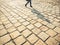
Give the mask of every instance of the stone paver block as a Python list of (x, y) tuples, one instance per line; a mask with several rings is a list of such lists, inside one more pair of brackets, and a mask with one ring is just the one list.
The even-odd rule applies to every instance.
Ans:
[(44, 42), (49, 36), (50, 35), (45, 34), (47, 33), (42, 32), (38, 35)]
[(5, 17), (6, 18), (2, 18), (3, 23), (4, 22), (9, 20)]
[(31, 24), (26, 27), (31, 30), (32, 29), (34, 28), (34, 25)]
[(25, 15), (22, 17), (26, 19), (29, 17)]
[(14, 16), (12, 19), (12, 16), (10, 16), (8, 17), (10, 21), (14, 21), (15, 20)]
[(54, 38), (50, 38), (45, 42), (49, 45), (58, 45), (59, 44)]
[(31, 24), (27, 21), (23, 22), (22, 24), (26, 26), (26, 25)]
[(0, 25), (0, 29), (3, 29), (5, 27), (2, 25)]
[(47, 25), (49, 23), (45, 21), (40, 22), (45, 25)]
[(35, 28), (31, 31), (33, 31), (33, 33), (38, 34), (42, 31), (41, 30), (37, 28)]
[(47, 31), (45, 32), (52, 37), (56, 35), (57, 33), (54, 31), (50, 29)]
[(19, 17), (15, 19), (19, 20), (22, 19), (20, 18), (22, 17)]
[(5, 25), (11, 23), (8, 21), (6, 21), (2, 23)]
[(31, 45), (29, 44), (31, 43), (27, 42), (22, 45)]
[(44, 31), (48, 30), (48, 27), (44, 26), (42, 26), (39, 28), (43, 31)]
[(52, 16), (47, 17), (51, 19), (51, 20), (55, 18)]
[(30, 42), (31, 44), (32, 42), (32, 44), (38, 40), (38, 38), (33, 34), (27, 38)]
[(11, 39), (9, 35), (4, 35), (6, 36), (0, 37), (0, 44), (2, 44), (2, 45), (9, 41)]
[(54, 37), (57, 41), (59, 41), (60, 43), (60, 34), (59, 34)]
[(27, 28), (26, 30), (22, 32), (22, 36), (23, 35), (26, 37), (30, 35), (31, 34), (31, 30), (30, 32)]
[(32, 19), (30, 18), (25, 19), (28, 21), (29, 21)]
[(13, 21), (9, 20), (14, 24), (18, 22), (17, 20), (11, 20)]
[(52, 29), (55, 27), (53, 24), (47, 24), (48, 27)]
[[(33, 0), (34, 6), (33, 5), (34, 8), (30, 8), (29, 5), (27, 9), (24, 5), (25, 1), (23, 0), (17, 0), (19, 1), (15, 0), (11, 1), (13, 0), (7, 0), (3, 1), (5, 0), (0, 0), (0, 33), (1, 31), (0, 36), (1, 34), (0, 41), (0, 45), (3, 45), (5, 42), (5, 45), (16, 45), (14, 44), (19, 45), (59, 45), (58, 42), (60, 42), (60, 27), (59, 29), (60, 25), (60, 21), (59, 18), (60, 20), (59, 12), (60, 14), (59, 10), (59, 6), (55, 1), (55, 0), (54, 1), (50, 0), (46, 1), (48, 0)], [(39, 18), (38, 16), (39, 14), (42, 15), (42, 18)], [(44, 18), (48, 19), (48, 20), (43, 20)], [(35, 9), (36, 13), (33, 12), (34, 10)], [(48, 23), (48, 21), (49, 20), (51, 23)], [(6, 27), (6, 31), (5, 29)], [(48, 30), (49, 29), (51, 30)]]
[(2, 29), (1, 31), (0, 29), (0, 36), (1, 36), (7, 33), (6, 29)]
[(11, 41), (6, 44), (4, 45), (16, 45)]
[(38, 27), (42, 26), (42, 24), (38, 22), (34, 24), (37, 28)]
[(53, 30), (56, 31), (58, 33), (60, 33), (60, 28), (58, 27), (57, 27)]
[(43, 41), (39, 39), (35, 44), (36, 45), (46, 45)]
[(0, 19), (0, 21), (0, 26), (2, 23)]
[(8, 28), (12, 26), (12, 24), (10, 23), (4, 26), (7, 28)]
[(54, 21), (58, 22), (59, 20), (56, 18), (54, 18)]
[(38, 22), (42, 22), (44, 20), (40, 19), (37, 19)]
[(26, 27), (22, 25), (18, 27), (18, 29), (20, 32), (26, 29)]
[(24, 22), (26, 20), (22, 18), (22, 19), (19, 20), (19, 22)]
[(31, 20), (31, 21), (29, 22), (33, 24), (37, 22), (35, 20)]
[(13, 24), (15, 25), (13, 26), (17, 27), (21, 25), (21, 23), (17, 22)]
[(15, 31), (17, 29), (13, 26), (7, 29), (7, 30), (9, 33)]
[(19, 37), (14, 40), (14, 42), (17, 44), (15, 45), (20, 45), (26, 41), (23, 36), (19, 36)]
[(12, 38), (13, 39), (20, 35), (21, 34), (17, 31), (13, 31), (15, 32), (10, 33), (10, 35)]
[(32, 19), (35, 20), (37, 20), (39, 18), (33, 15)]
[(53, 22), (53, 25), (58, 26), (60, 25), (60, 23), (58, 22)]

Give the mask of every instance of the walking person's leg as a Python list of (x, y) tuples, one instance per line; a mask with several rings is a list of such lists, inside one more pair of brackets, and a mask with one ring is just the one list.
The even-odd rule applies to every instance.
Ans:
[(28, 0), (26, 4), (25, 5), (26, 7), (29, 2)]
[(32, 7), (32, 3), (31, 0), (30, 1), (30, 7)]

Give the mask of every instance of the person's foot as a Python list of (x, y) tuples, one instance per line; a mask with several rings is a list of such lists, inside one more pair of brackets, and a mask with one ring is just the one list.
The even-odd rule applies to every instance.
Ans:
[(27, 5), (24, 6), (27, 7)]
[(30, 7), (32, 7), (31, 5)]

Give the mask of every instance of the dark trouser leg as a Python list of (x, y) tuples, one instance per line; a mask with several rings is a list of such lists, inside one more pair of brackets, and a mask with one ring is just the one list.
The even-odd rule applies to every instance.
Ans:
[(26, 7), (29, 2), (28, 0), (26, 4), (25, 5)]
[(32, 7), (32, 4), (30, 0), (30, 7)]
[(31, 0), (30, 2), (30, 6), (32, 6)]

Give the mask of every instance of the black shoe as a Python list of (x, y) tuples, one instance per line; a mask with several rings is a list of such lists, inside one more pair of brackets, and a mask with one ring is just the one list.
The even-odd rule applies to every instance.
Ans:
[(31, 5), (30, 7), (32, 7)]
[(26, 4), (25, 7), (27, 7)]

